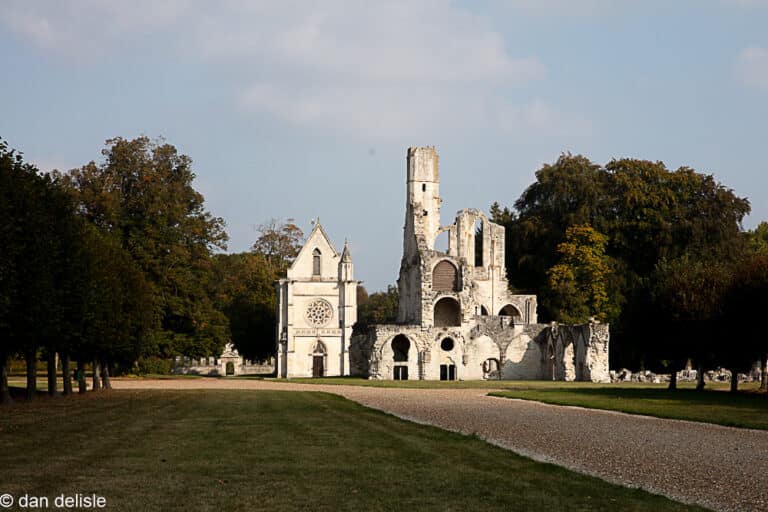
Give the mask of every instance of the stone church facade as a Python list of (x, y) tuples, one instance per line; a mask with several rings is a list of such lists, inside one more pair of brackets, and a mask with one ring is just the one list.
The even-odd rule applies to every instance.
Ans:
[(277, 376), (282, 378), (336, 376), (350, 375), (349, 348), (353, 327), (357, 320), (357, 283), (353, 276), (353, 264), (346, 242), (341, 255), (337, 252), (318, 220), (303, 247), (287, 272), (287, 277), (276, 282), (277, 296), (277, 353), (276, 368)]
[[(526, 379), (608, 381), (608, 325), (593, 322), (578, 326), (537, 323), (537, 299), (535, 295), (520, 295), (510, 292), (505, 265), (505, 230), (476, 209), (459, 210), (452, 225), (441, 225), (438, 156), (433, 147), (408, 148), (407, 164), (406, 210), (402, 257), (398, 282), (399, 304), (396, 324), (370, 326), (365, 332), (351, 333), (356, 315), (355, 293), (357, 282), (353, 280), (351, 261), (347, 248), (348, 272), (342, 275), (343, 256), (334, 283), (322, 289), (313, 287), (307, 268), (309, 255), (324, 239), (326, 251), (333, 248), (319, 225), (313, 231), (286, 279), (278, 283), (278, 377), (317, 375), (308, 365), (308, 360), (317, 361), (312, 344), (321, 342), (340, 366), (326, 366), (324, 375), (357, 375), (375, 379), (418, 380)], [(334, 343), (331, 347), (323, 341), (324, 327), (307, 325), (310, 305), (320, 299), (334, 299), (345, 315), (338, 318), (338, 328), (333, 328)], [(435, 250), (437, 238), (446, 233), (448, 243), (446, 252)]]

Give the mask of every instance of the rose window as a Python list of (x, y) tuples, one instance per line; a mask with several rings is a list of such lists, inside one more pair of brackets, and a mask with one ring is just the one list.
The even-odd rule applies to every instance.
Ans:
[(333, 313), (332, 305), (323, 299), (316, 299), (308, 305), (306, 312), (306, 317), (310, 324), (319, 327), (326, 325), (331, 320)]

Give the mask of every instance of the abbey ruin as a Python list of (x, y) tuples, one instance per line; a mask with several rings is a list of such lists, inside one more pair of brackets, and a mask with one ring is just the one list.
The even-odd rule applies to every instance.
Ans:
[[(511, 293), (505, 269), (505, 230), (477, 209), (460, 209), (451, 225), (441, 225), (438, 154), (433, 147), (408, 148), (407, 161), (406, 213), (403, 237), (403, 253), (398, 281), (399, 301), (397, 323), (371, 326), (364, 332), (351, 332), (356, 319), (356, 288), (349, 251), (345, 244), (343, 255), (337, 253), (318, 222), (285, 279), (278, 282), (277, 377), (356, 375), (377, 379), (463, 380), (484, 379), (525, 379), (609, 381), (608, 357), (609, 325), (593, 322), (577, 326), (537, 323), (537, 298), (533, 295), (519, 295)], [(435, 250), (436, 239), (447, 232), (448, 247), (446, 252)]]

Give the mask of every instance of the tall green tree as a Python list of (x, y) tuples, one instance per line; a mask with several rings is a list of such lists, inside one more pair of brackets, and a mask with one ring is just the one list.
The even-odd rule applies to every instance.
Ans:
[[(548, 281), (547, 270), (557, 263), (557, 247), (565, 241), (566, 231), (571, 226), (588, 224), (607, 237), (606, 254), (611, 260), (614, 271), (609, 281), (623, 299), (618, 317), (612, 324), (612, 364), (635, 367), (643, 365), (645, 335), (648, 320), (653, 313), (651, 287), (656, 266), (662, 259), (673, 260), (684, 255), (704, 259), (713, 255), (727, 261), (737, 257), (744, 242), (741, 221), (750, 210), (749, 202), (718, 182), (713, 177), (685, 167), (672, 171), (659, 162), (630, 159), (615, 160), (602, 167), (579, 155), (564, 154), (555, 163), (544, 165), (536, 174), (536, 180), (514, 204), (514, 211), (505, 210), (497, 205), (495, 215), (506, 227), (507, 265), (510, 281), (515, 287), (538, 293), (544, 289)], [(544, 321), (554, 318), (553, 310), (558, 307), (543, 295), (538, 317)]]
[(219, 353), (228, 335), (225, 316), (215, 308), (211, 299), (213, 284), (212, 251), (225, 248), (226, 236), (223, 219), (213, 216), (205, 210), (203, 196), (193, 188), (194, 175), (190, 158), (162, 140), (150, 141), (146, 136), (131, 140), (116, 138), (108, 140), (103, 151), (104, 162), (91, 162), (63, 177), (72, 189), (83, 213), (94, 225), (116, 237), (137, 263), (155, 290), (155, 301), (161, 312), (161, 328), (154, 347), (147, 347), (145, 355), (159, 355), (184, 354), (195, 358)]
[[(670, 389), (676, 389), (676, 373), (683, 368), (688, 359), (693, 359), (700, 373), (712, 366), (722, 353), (716, 349), (723, 339), (722, 318), (724, 301), (731, 282), (731, 266), (715, 259), (704, 260), (687, 254), (673, 260), (663, 260), (658, 263), (651, 280), (652, 318), (657, 328), (652, 336), (646, 336), (646, 349), (661, 365), (664, 371), (671, 373)], [(734, 340), (729, 347), (730, 351), (742, 359), (746, 348)], [(738, 359), (728, 357), (729, 362)]]
[(216, 296), (216, 304), (225, 314), (228, 319), (232, 342), (242, 355), (253, 360), (264, 360), (275, 354), (275, 335), (276, 305), (275, 282), (278, 276), (273, 267), (262, 254), (250, 253), (237, 253), (239, 254), (216, 255), (214, 259), (218, 284)]
[[(768, 253), (748, 254), (736, 264), (732, 281), (724, 300), (725, 314), (725, 322), (729, 327), (729, 343), (718, 347), (724, 360), (732, 362), (729, 367), (735, 376), (735, 370), (744, 369), (750, 362), (760, 359), (762, 376), (761, 389), (768, 393), (768, 336), (760, 319), (768, 307)], [(739, 350), (733, 351), (733, 345), (737, 346)], [(733, 390), (737, 383), (732, 383)]]

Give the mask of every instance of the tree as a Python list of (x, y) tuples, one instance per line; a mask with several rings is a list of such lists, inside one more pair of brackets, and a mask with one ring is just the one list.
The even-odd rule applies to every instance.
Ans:
[(768, 222), (761, 222), (754, 230), (747, 232), (748, 244), (751, 250), (756, 253), (768, 255)]
[(612, 301), (608, 291), (608, 277), (611, 272), (609, 263), (605, 253), (607, 238), (588, 225), (572, 226), (566, 230), (566, 241), (558, 245), (558, 252), (561, 256), (560, 262), (549, 269), (547, 273), (549, 280), (544, 292), (549, 298), (553, 313), (558, 320), (568, 323), (584, 323), (592, 316), (603, 322), (615, 317), (617, 309), (616, 298)]
[(115, 236), (139, 266), (155, 290), (155, 301), (161, 312), (161, 329), (154, 346), (146, 347), (145, 354), (167, 356), (178, 353), (198, 357), (220, 353), (227, 336), (226, 319), (211, 303), (212, 273), (211, 251), (225, 248), (226, 236), (223, 219), (213, 216), (205, 210), (203, 196), (192, 187), (194, 177), (189, 156), (178, 154), (177, 149), (161, 140), (153, 142), (146, 137), (129, 140), (118, 137), (107, 141), (102, 164), (92, 162), (62, 177), (72, 190), (85, 217), (100, 229)]
[(219, 284), (215, 297), (217, 307), (223, 311), (228, 319), (232, 342), (241, 354), (250, 359), (264, 360), (274, 355), (276, 300), (274, 283), (278, 276), (264, 255), (252, 253), (240, 253), (227, 255), (218, 255), (214, 258), (217, 280)]
[(506, 242), (507, 267), (510, 281), (517, 287), (529, 290), (540, 290), (547, 281), (546, 271), (557, 262), (557, 246), (564, 241), (566, 229), (571, 226), (587, 224), (602, 232), (600, 211), (604, 201), (605, 175), (597, 164), (580, 155), (562, 154), (554, 164), (545, 164), (536, 174), (536, 181), (528, 187), (514, 204), (516, 214), (504, 215), (501, 209), (501, 220), (507, 220), (504, 224), (507, 229)]
[[(610, 293), (615, 290), (621, 306), (612, 322), (612, 363), (624, 366), (642, 366), (648, 319), (654, 310), (651, 295), (651, 277), (661, 259), (673, 260), (685, 254), (698, 258), (716, 257), (729, 262), (738, 256), (744, 243), (741, 221), (750, 210), (749, 201), (737, 196), (709, 175), (698, 173), (686, 166), (671, 172), (662, 162), (628, 159), (614, 160), (602, 167), (579, 155), (564, 154), (553, 164), (544, 165), (536, 174), (536, 180), (514, 204), (514, 211), (506, 212), (498, 205), (494, 214), (506, 227), (506, 263), (510, 281), (515, 287), (535, 292), (545, 289), (549, 279), (546, 271), (557, 263), (557, 247), (564, 242), (568, 227), (587, 224), (607, 237), (605, 253), (610, 258), (612, 271), (608, 280)], [(554, 318), (553, 310), (561, 306), (549, 302), (566, 293), (542, 295), (538, 317), (544, 321)]]
[(394, 323), (397, 317), (398, 301), (399, 294), (397, 285), (388, 285), (386, 292), (377, 292), (370, 294), (362, 304), (358, 303), (358, 320), (355, 326), (356, 329), (366, 328), (368, 325), (379, 324)]
[[(725, 319), (732, 328), (731, 341), (721, 348), (724, 357), (734, 359), (736, 363), (744, 364), (756, 359), (760, 359), (762, 376), (761, 390), (768, 393), (768, 338), (760, 320), (768, 305), (768, 253), (758, 253), (753, 255), (749, 255), (738, 263), (734, 272), (732, 285), (727, 292), (724, 303), (725, 311)], [(743, 355), (741, 349), (735, 354), (730, 354), (735, 345), (747, 351), (747, 357), (738, 357)], [(732, 379), (736, 375), (732, 368)]]
[[(652, 317), (658, 326), (657, 333), (647, 344), (647, 350), (663, 363), (664, 369), (671, 372), (670, 389), (676, 389), (676, 375), (690, 357), (696, 362), (700, 375), (715, 359), (722, 340), (722, 307), (726, 291), (730, 285), (731, 271), (729, 265), (717, 260), (702, 260), (687, 254), (674, 260), (662, 260), (657, 266), (652, 279), (652, 297), (655, 310)], [(744, 349), (736, 343), (731, 343), (729, 348), (734, 354)]]
[(272, 266), (272, 271), (278, 275), (282, 276), (293, 262), (301, 249), (304, 236), (303, 231), (294, 223), (294, 219), (289, 218), (283, 223), (276, 219), (272, 219), (268, 222), (258, 226), (259, 237), (253, 245), (251, 251), (262, 256), (267, 264)]

